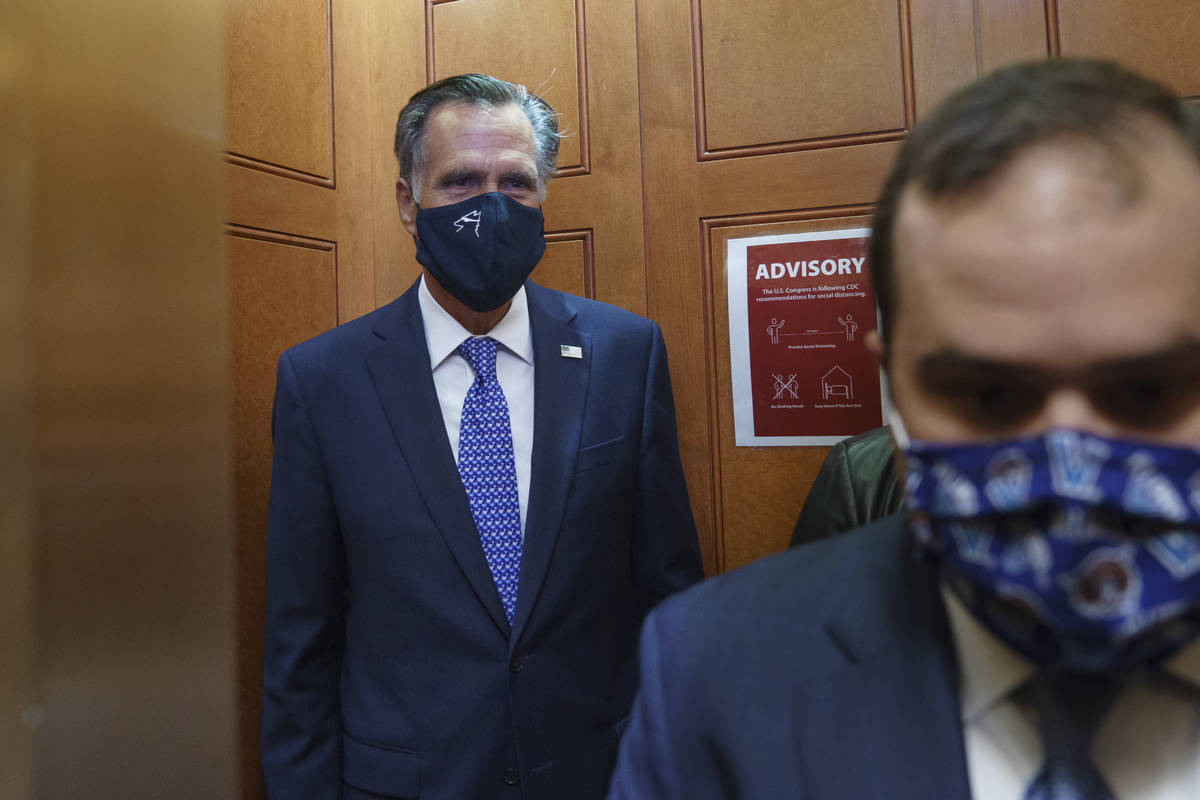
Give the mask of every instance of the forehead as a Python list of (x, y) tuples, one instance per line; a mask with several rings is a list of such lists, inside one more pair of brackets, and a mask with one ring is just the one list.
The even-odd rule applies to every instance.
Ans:
[(1100, 144), (1075, 139), (1051, 141), (1029, 147), (994, 175), (959, 197), (932, 199), (910, 186), (901, 197), (894, 237), (897, 312), (891, 337), (892, 348), (950, 347), (983, 357), (1052, 367), (1141, 355), (1171, 340), (1200, 334), (1200, 208), (1200, 165), (1173, 133), (1158, 128), (1149, 130), (1118, 160)]
[(439, 171), (460, 166), (479, 166), (479, 162), (504, 162), (507, 167), (518, 166), (533, 168), (536, 163), (536, 150), (532, 126), (522, 110), (514, 103), (497, 106), (484, 106), (459, 102), (448, 102), (435, 107), (427, 121), (424, 142), (425, 167), (427, 171)]

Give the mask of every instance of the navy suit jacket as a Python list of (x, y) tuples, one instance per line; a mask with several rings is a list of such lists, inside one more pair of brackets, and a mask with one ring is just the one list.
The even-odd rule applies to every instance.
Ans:
[(930, 567), (914, 558), (908, 549), (900, 514), (842, 536), (784, 552), (717, 578), (664, 602), (647, 620), (641, 642), (641, 687), (624, 737), (610, 795), (611, 800), (849, 800), (953, 800), (970, 797), (957, 690), (956, 661), (938, 585)]
[[(702, 578), (702, 566), (677, 448), (674, 409), (662, 336), (653, 323), (623, 310), (526, 284), (534, 350), (535, 422), (529, 502), (515, 616), (510, 630), (481, 547), (438, 406), (415, 286), (391, 304), (286, 351), (279, 361), (273, 427), (275, 448), (267, 555), (267, 627), (263, 697), (263, 767), (268, 795), (276, 800), (382, 797), (470, 800), (474, 798), (602, 798), (615, 760), (616, 741), (636, 688), (635, 638), (646, 613), (658, 600)], [(563, 357), (561, 344), (579, 348), (583, 358)]]

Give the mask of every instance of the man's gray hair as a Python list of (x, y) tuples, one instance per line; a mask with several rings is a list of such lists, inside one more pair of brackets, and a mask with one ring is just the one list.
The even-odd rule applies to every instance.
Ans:
[(485, 74), (473, 73), (444, 78), (415, 93), (399, 114), (394, 141), (394, 151), (400, 167), (400, 176), (409, 184), (414, 200), (419, 200), (421, 174), (423, 170), (425, 129), (430, 114), (439, 105), (446, 102), (459, 102), (491, 108), (514, 104), (522, 110), (532, 126), (536, 152), (539, 192), (543, 197), (547, 186), (555, 172), (560, 137), (557, 114), (550, 105), (522, 85), (501, 80)]

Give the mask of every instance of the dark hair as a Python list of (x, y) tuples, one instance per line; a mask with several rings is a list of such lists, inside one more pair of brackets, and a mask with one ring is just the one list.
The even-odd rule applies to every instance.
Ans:
[(1060, 135), (1094, 140), (1116, 155), (1127, 152), (1138, 121), (1147, 117), (1160, 120), (1179, 133), (1200, 160), (1200, 115), (1164, 87), (1107, 61), (1059, 59), (1011, 65), (997, 70), (952, 94), (914, 128), (902, 146), (875, 207), (869, 259), (880, 311), (885, 347), (895, 319), (897, 299), (893, 279), (893, 233), (900, 200), (908, 185), (915, 185), (931, 198), (948, 197), (974, 187), (1027, 148)]
[[(400, 164), (400, 177), (408, 182), (415, 198), (419, 195), (419, 176), (422, 167), (425, 126), (432, 111), (444, 102), (459, 102), (487, 107), (515, 104), (523, 111), (533, 127), (539, 183), (543, 190), (554, 174), (560, 137), (556, 112), (551, 106), (524, 86), (501, 80), (485, 74), (473, 73), (444, 78), (415, 93), (399, 114), (394, 141), (394, 152)], [(414, 174), (418, 177), (414, 185)]]

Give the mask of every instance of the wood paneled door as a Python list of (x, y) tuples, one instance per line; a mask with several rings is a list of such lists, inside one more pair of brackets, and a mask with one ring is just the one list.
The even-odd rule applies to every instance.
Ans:
[(657, 320), (667, 337), (687, 477), (708, 571), (726, 570), (782, 548), (827, 448), (751, 448), (734, 446), (723, 249), (729, 237), (867, 225), (874, 196), (905, 132), (947, 92), (994, 66), (1015, 60), (1077, 54), (1117, 58), (1168, 83), (1183, 96), (1200, 96), (1200, 4), (1187, 0), (1135, 4), (1119, 0), (560, 0), (230, 0), (228, 134), (233, 321), (244, 798), (259, 797), (257, 750), (262, 628), (262, 577), (271, 450), (269, 428), (275, 362), (281, 349), (393, 299), (417, 277), (412, 245), (395, 216), (392, 137), (396, 113), (410, 95), (431, 80), (465, 71), (482, 71), (527, 84), (557, 108), (567, 135), (545, 209), (549, 245), (535, 281), (620, 305)]
[(708, 567), (719, 572), (783, 548), (827, 448), (755, 448), (734, 446), (724, 249), (728, 238), (867, 225), (872, 204), (900, 141), (916, 120), (950, 91), (989, 69), (1012, 61), (1068, 55), (1116, 58), (1165, 81), (1183, 96), (1200, 96), (1200, 50), (1189, 44), (1200, 32), (1200, 5), (1191, 0), (1165, 0), (1148, 6), (1110, 0), (862, 0), (638, 0), (638, 56), (649, 315), (663, 326), (670, 352), (686, 472)]

